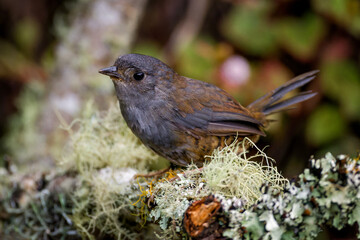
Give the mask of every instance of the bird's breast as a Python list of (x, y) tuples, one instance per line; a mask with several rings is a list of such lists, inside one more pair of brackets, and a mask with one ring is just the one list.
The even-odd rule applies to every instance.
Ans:
[(158, 109), (154, 108), (148, 108), (132, 106), (121, 106), (121, 111), (124, 118), (127, 124), (134, 134), (146, 145), (152, 148), (155, 148), (159, 146), (168, 146), (173, 144), (175, 136), (170, 121), (163, 118)]

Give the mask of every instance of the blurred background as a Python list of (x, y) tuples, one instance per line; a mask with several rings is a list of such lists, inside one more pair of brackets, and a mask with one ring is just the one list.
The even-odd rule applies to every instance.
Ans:
[[(22, 171), (29, 175), (33, 172), (40, 173), (55, 168), (54, 159), (60, 158), (67, 138), (66, 132), (58, 126), (68, 124), (86, 110), (90, 99), (97, 108), (105, 110), (117, 101), (111, 80), (97, 73), (99, 69), (111, 65), (119, 55), (131, 52), (146, 54), (162, 59), (182, 75), (216, 84), (230, 93), (245, 106), (264, 94), (301, 73), (316, 69), (320, 70), (318, 77), (302, 90), (318, 91), (317, 97), (297, 106), (294, 110), (271, 116), (274, 120), (267, 132), (268, 136), (262, 138), (258, 144), (270, 157), (274, 158), (281, 172), (288, 178), (296, 177), (307, 166), (310, 156), (321, 157), (327, 152), (356, 156), (360, 150), (360, 0), (352, 0), (175, 0), (0, 0), (0, 170), (6, 169), (9, 174), (15, 171)], [(346, 239), (346, 234), (355, 232), (346, 228), (340, 233), (326, 232), (318, 239)]]
[(125, 53), (134, 52), (151, 55), (161, 59), (183, 75), (215, 84), (229, 92), (245, 106), (257, 98), (295, 76), (304, 72), (316, 69), (320, 70), (318, 77), (304, 89), (316, 91), (319, 95), (289, 112), (272, 116), (275, 121), (267, 131), (268, 136), (259, 141), (260, 148), (267, 146), (266, 153), (275, 159), (284, 175), (291, 178), (301, 172), (310, 156), (320, 157), (329, 151), (335, 155), (340, 154), (356, 155), (360, 147), (360, 1), (356, 0), (199, 0), (195, 1), (183, 0), (117, 0), (34, 0), (30, 1), (12, 0), (0, 0), (0, 144), (1, 166), (5, 167), (12, 162), (20, 168), (25, 166), (36, 170), (53, 166), (53, 158), (60, 154), (66, 137), (65, 133), (58, 128), (62, 120), (68, 123), (80, 114), (88, 100), (92, 99), (99, 108), (105, 109), (116, 100), (111, 81), (97, 73), (98, 69), (111, 65), (118, 56)]

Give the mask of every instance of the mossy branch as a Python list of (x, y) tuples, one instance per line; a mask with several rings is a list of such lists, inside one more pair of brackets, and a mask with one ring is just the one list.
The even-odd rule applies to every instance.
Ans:
[[(81, 119), (77, 120), (77, 129), (69, 130), (70, 142), (60, 163), (63, 169), (55, 173), (41, 173), (36, 176), (18, 176), (14, 173), (6, 173), (5, 169), (0, 169), (0, 237), (7, 235), (25, 239), (33, 238), (46, 239), (50, 236), (54, 239), (80, 238), (91, 239), (129, 239), (180, 238), (189, 235), (194, 238), (221, 237), (233, 239), (313, 239), (321, 230), (322, 226), (327, 225), (340, 229), (347, 225), (360, 224), (360, 159), (342, 155), (335, 158), (329, 153), (322, 159), (310, 159), (310, 166), (298, 177), (297, 181), (290, 183), (278, 173), (277, 169), (271, 165), (271, 160), (259, 148), (257, 154), (251, 156), (245, 152), (237, 155), (239, 144), (234, 143), (221, 150), (215, 151), (210, 160), (201, 170), (190, 164), (187, 169), (171, 172), (158, 179), (134, 179), (134, 175), (146, 169), (148, 164), (156, 161), (156, 156), (140, 145), (135, 137), (130, 133), (116, 108), (112, 107), (108, 112), (98, 113), (92, 110)], [(209, 222), (197, 217), (196, 222), (192, 222), (189, 211), (204, 210), (207, 206), (211, 206)], [(196, 235), (190, 230), (196, 225)], [(174, 173), (179, 177), (174, 180)]]
[(228, 229), (224, 232), (224, 236), (232, 238), (257, 239), (259, 238), (268, 239), (314, 239), (325, 224), (340, 230), (347, 225), (360, 224), (360, 163), (359, 158), (353, 159), (344, 155), (339, 156), (336, 158), (329, 153), (323, 158), (310, 160), (310, 167), (301, 174), (296, 182), (293, 182), (286, 187), (281, 194), (273, 189), (265, 186), (262, 188), (264, 193), (258, 203), (243, 212), (239, 209), (229, 209), (230, 203), (224, 209), (230, 220)]

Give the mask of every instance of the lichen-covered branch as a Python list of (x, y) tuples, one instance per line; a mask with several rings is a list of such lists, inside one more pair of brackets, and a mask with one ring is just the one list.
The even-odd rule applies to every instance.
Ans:
[(310, 159), (310, 165), (296, 180), (290, 183), (278, 173), (271, 160), (259, 148), (257, 154), (250, 156), (247, 152), (237, 155), (239, 144), (234, 144), (213, 153), (212, 160), (200, 169), (192, 165), (185, 169), (172, 170), (161, 176), (150, 178), (134, 178), (135, 174), (150, 170), (149, 166), (158, 162), (157, 157), (142, 146), (128, 129), (117, 108), (113, 107), (108, 111), (102, 113), (96, 112), (88, 105), (81, 119), (75, 120), (74, 124), (64, 127), (70, 135), (68, 144), (56, 171), (45, 172), (30, 176), (19, 173), (0, 168), (0, 239), (7, 239), (135, 239), (176, 239), (190, 236), (194, 239), (215, 238), (244, 239), (314, 239), (325, 224), (341, 230), (346, 225), (360, 224), (360, 164), (359, 157), (355, 159), (344, 155), (334, 157), (329, 153), (320, 159)]
[(347, 225), (359, 224), (360, 218), (360, 163), (359, 158), (353, 159), (344, 155), (339, 156), (336, 158), (329, 153), (322, 159), (310, 159), (310, 167), (307, 169), (298, 177), (298, 181), (290, 184), (286, 187), (282, 193), (275, 191), (271, 188), (263, 187), (264, 193), (259, 202), (244, 212), (240, 209), (230, 209), (231, 204), (223, 204), (226, 214), (230, 220), (228, 229), (224, 232), (224, 236), (235, 238), (255, 239), (259, 238), (272, 239), (313, 239), (321, 231), (321, 227), (326, 224), (340, 230)]
[[(177, 200), (167, 197), (168, 201), (164, 201), (164, 196), (155, 194), (154, 200), (157, 205), (149, 214), (159, 220), (159, 225), (168, 230), (169, 226), (163, 223), (170, 215), (180, 226), (185, 228), (190, 236), (201, 239), (208, 237), (227, 237), (231, 239), (312, 239), (316, 237), (324, 225), (328, 225), (340, 230), (347, 225), (359, 224), (360, 218), (360, 161), (344, 155), (335, 158), (329, 152), (323, 159), (310, 159), (310, 167), (299, 176), (297, 181), (287, 184), (281, 191), (277, 185), (267, 181), (258, 189), (262, 192), (256, 202), (250, 206), (246, 205), (243, 196), (230, 196), (220, 192), (213, 193), (214, 197), (203, 196), (199, 194), (195, 196), (190, 194), (195, 190), (201, 193), (198, 186), (188, 183), (187, 188), (177, 189), (180, 183), (172, 183), (174, 186), (164, 186), (163, 183), (157, 184), (164, 188), (159, 192), (163, 194), (165, 188), (169, 191), (175, 188), (173, 195), (177, 196)], [(195, 216), (204, 215), (204, 219), (193, 218), (189, 217), (183, 221), (184, 214), (178, 213), (179, 209), (184, 209), (185, 216)], [(207, 182), (201, 177), (203, 184), (200, 188), (206, 189)], [(216, 204), (222, 206), (213, 213)], [(223, 181), (219, 181), (217, 185), (222, 186)], [(193, 202), (190, 200), (198, 200), (200, 196), (201, 200)], [(193, 181), (189, 177), (187, 181)], [(243, 185), (242, 189), (248, 187)], [(206, 219), (209, 215), (212, 218)]]

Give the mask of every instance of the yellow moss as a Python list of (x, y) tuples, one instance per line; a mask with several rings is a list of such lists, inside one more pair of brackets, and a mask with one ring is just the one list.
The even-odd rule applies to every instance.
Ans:
[[(271, 163), (273, 160), (266, 156), (266, 154), (258, 148), (256, 146), (250, 139), (246, 138), (240, 143), (234, 142), (222, 149), (216, 149), (211, 157), (211, 161), (204, 166), (203, 172), (204, 178), (211, 192), (230, 198), (234, 197), (244, 199), (247, 207), (253, 204), (260, 198), (262, 194), (260, 190), (261, 186), (266, 184), (273, 187), (271, 188), (282, 190), (288, 180), (283, 177)], [(237, 153), (239, 148), (245, 149), (244, 146), (248, 144), (257, 149), (258, 153), (248, 158), (246, 149), (240, 154)], [(260, 157), (262, 158), (262, 162), (253, 161), (254, 159)]]

